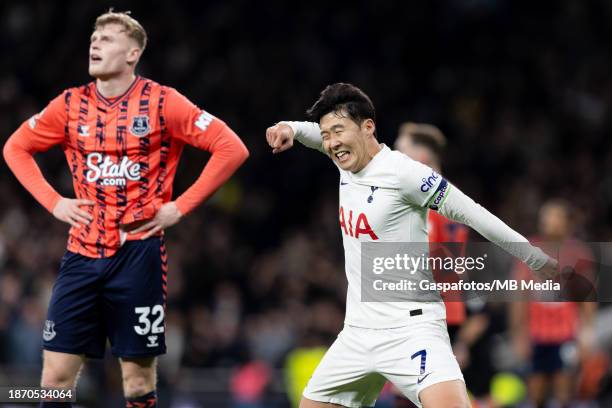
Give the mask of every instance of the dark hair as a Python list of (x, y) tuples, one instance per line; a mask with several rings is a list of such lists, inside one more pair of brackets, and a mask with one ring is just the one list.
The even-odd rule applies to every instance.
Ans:
[(372, 119), (375, 123), (375, 108), (370, 98), (360, 89), (352, 84), (344, 83), (337, 83), (328, 86), (322, 91), (319, 98), (310, 109), (306, 112), (309, 118), (314, 121), (319, 122), (322, 117), (331, 112), (346, 112), (349, 118), (360, 125), (365, 119)]

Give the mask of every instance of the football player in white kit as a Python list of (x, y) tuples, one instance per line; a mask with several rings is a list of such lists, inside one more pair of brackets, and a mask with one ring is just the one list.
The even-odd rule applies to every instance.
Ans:
[(428, 208), (436, 210), (449, 219), (468, 225), (524, 262), (532, 269), (546, 276), (555, 273), (556, 262), (462, 192), (430, 168), (378, 142), (376, 138), (375, 109), (369, 97), (358, 88), (350, 84), (338, 83), (323, 89), (319, 99), (307, 113), (315, 122), (282, 122), (267, 129), (266, 138), (274, 153), (279, 153), (292, 147), (294, 139), (329, 156), (340, 171), (340, 225), (345, 253), (345, 266), (348, 284), (345, 326), (318, 366), (304, 391), (300, 408), (310, 408), (336, 406), (352, 407), (373, 406), (386, 380), (390, 381), (415, 404), (427, 408), (469, 408), (470, 404), (461, 372), (452, 351), (445, 322), (444, 302), (361, 302), (361, 243), (366, 242), (428, 242), (426, 218)]

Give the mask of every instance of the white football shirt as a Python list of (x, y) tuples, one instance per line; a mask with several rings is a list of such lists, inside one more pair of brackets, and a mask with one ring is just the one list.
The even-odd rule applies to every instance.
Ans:
[[(360, 172), (356, 173), (340, 170), (339, 197), (339, 219), (345, 254), (345, 268), (348, 282), (347, 303), (345, 323), (354, 326), (369, 328), (389, 328), (405, 326), (418, 321), (445, 319), (445, 308), (443, 302), (404, 302), (362, 301), (361, 250), (361, 242), (428, 242), (427, 221), (427, 203), (445, 180), (430, 168), (406, 156), (383, 145), (382, 148)], [(421, 314), (410, 316), (410, 311), (421, 309)], [(430, 278), (432, 282), (431, 271), (426, 271)]]
[[(428, 236), (426, 219), (428, 209), (436, 210), (449, 219), (467, 225), (524, 262), (533, 270), (541, 269), (550, 259), (541, 249), (529, 244), (528, 240), (474, 201), (429, 167), (383, 145), (381, 149), (361, 171), (354, 173), (340, 169), (339, 195), (340, 199), (339, 219), (345, 254), (345, 269), (348, 282), (346, 324), (367, 328), (390, 328), (406, 326), (414, 322), (445, 318), (445, 307), (442, 301), (366, 302), (362, 300), (361, 280), (362, 242), (415, 243), (428, 243)], [(306, 146), (324, 152), (318, 124), (310, 122), (281, 122), (292, 127), (296, 139)], [(418, 273), (430, 281), (434, 281), (430, 270), (424, 269)], [(427, 246), (423, 245), (423, 252), (427, 252)]]

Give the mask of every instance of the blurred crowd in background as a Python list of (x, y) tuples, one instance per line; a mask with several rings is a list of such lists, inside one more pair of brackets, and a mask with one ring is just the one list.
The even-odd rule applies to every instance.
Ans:
[[(213, 199), (168, 231), (169, 279), (166, 315), (168, 354), (160, 360), (161, 401), (182, 388), (185, 396), (175, 398), (174, 406), (199, 406), (196, 401), (224, 392), (235, 407), (287, 407), (293, 391), (285, 368), (297, 350), (325, 350), (342, 328), (346, 287), (343, 253), (338, 224), (337, 171), (325, 156), (300, 146), (274, 157), (264, 140), (265, 128), (283, 119), (304, 120), (304, 112), (328, 83), (352, 82), (368, 93), (376, 106), (379, 141), (392, 146), (399, 125), (406, 120), (437, 124), (449, 138), (442, 171), (447, 178), (526, 237), (537, 233), (538, 212), (543, 202), (553, 197), (567, 199), (575, 209), (575, 237), (585, 241), (612, 241), (612, 55), (610, 51), (612, 3), (605, 1), (516, 2), (508, 0), (451, 0), (440, 2), (261, 2), (238, 1), (115, 3), (70, 1), (59, 4), (42, 1), (0, 3), (0, 50), (0, 140), (4, 141), (19, 125), (67, 87), (87, 82), (88, 40), (95, 17), (111, 7), (130, 10), (148, 32), (150, 42), (140, 64), (139, 74), (178, 89), (197, 104), (226, 121), (247, 144), (252, 157)], [(23, 377), (35, 385), (41, 364), (41, 334), (49, 295), (65, 248), (68, 226), (55, 220), (18, 184), (4, 163), (0, 163), (0, 385)], [(88, 366), (82, 378), (84, 396), (89, 389), (103, 407), (100, 390), (112, 390), (120, 398), (119, 370), (110, 359)], [(72, 197), (71, 179), (60, 148), (36, 157), (49, 181), (63, 194)], [(175, 195), (190, 185), (202, 169), (208, 155), (188, 148), (176, 174)], [(483, 338), (498, 340), (508, 336), (507, 307), (498, 303), (484, 308), (491, 321)], [(502, 347), (490, 350), (491, 371), (486, 379), (511, 366), (511, 349)], [(600, 407), (611, 406), (610, 388), (603, 377), (591, 399), (599, 398)], [(190, 393), (208, 392), (207, 397), (189, 397)]]

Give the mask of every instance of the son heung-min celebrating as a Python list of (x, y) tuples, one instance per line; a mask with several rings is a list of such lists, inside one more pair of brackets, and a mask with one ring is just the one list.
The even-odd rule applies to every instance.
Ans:
[(306, 146), (328, 155), (340, 171), (339, 193), (340, 199), (339, 219), (345, 253), (345, 266), (348, 284), (345, 326), (315, 371), (303, 394), (300, 408), (323, 407), (336, 404), (348, 407), (373, 406), (386, 380), (390, 380), (418, 406), (429, 408), (448, 407), (470, 407), (463, 377), (452, 351), (447, 332), (444, 302), (361, 302), (361, 242), (428, 242), (426, 221), (428, 209), (436, 210), (446, 217), (472, 227), (482, 235), (543, 274), (555, 273), (556, 262), (458, 189), (429, 167), (379, 143), (376, 138), (375, 109), (369, 97), (352, 84), (338, 83), (327, 87), (307, 113), (315, 122), (282, 122), (267, 129), (266, 138), (274, 153), (280, 153), (292, 147), (294, 138)]

